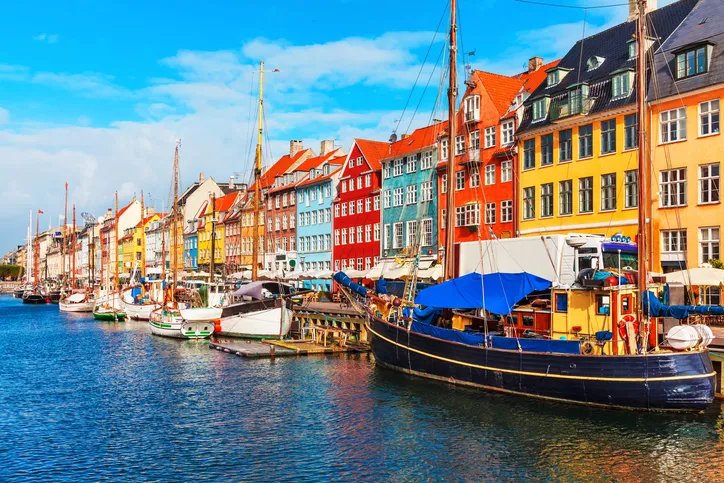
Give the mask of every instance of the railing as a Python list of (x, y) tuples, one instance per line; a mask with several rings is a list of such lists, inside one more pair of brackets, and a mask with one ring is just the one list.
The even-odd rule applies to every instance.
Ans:
[(551, 121), (554, 121), (571, 116), (578, 115), (587, 115), (590, 111), (596, 99), (589, 96), (585, 96), (583, 97), (578, 97), (570, 100), (566, 99), (552, 103), (550, 111), (550, 117)]

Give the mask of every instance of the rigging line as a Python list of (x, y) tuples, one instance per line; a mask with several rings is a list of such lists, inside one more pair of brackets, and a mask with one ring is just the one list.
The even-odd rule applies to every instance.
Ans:
[[(255, 81), (255, 76), (252, 69), (249, 94), (249, 106), (247, 132), (247, 137), (249, 143), (247, 153), (247, 164), (251, 156), (253, 145), (253, 133), (255, 124), (256, 124), (258, 113), (254, 113), (254, 122), (252, 125), (252, 114), (255, 110), (253, 109), (254, 105), (254, 98), (253, 93)], [(253, 172), (253, 168), (251, 171)]]
[(417, 76), (413, 85), (412, 89), (411, 89), (404, 107), (396, 126), (393, 132), (397, 132), (413, 94), (418, 81), (422, 73), (427, 60), (430, 53), (435, 42), (438, 32), (446, 15), (449, 6), (449, 2), (445, 2), (445, 7), (439, 21), (432, 39), (419, 70)]
[(554, 7), (574, 9), (596, 9), (616, 7), (623, 6), (628, 6), (628, 3), (609, 4), (605, 5), (587, 6), (581, 6), (561, 4), (543, 2), (531, 0), (512, 0), (516, 2), (522, 3)]
[(584, 9), (584, 13), (582, 29), (582, 34), (580, 48), (579, 59), (578, 72), (577, 83), (580, 83), (581, 72), (583, 55), (583, 48), (585, 40), (586, 21), (587, 17), (587, 9)]
[[(431, 72), (418, 102), (412, 115), (409, 124), (408, 122), (407, 132), (410, 132), (411, 127), (415, 117), (422, 102), (424, 98), (426, 92), (429, 86), (433, 76), (436, 70), (436, 67), (434, 67)], [(437, 59), (435, 65), (440, 62), (442, 56), (445, 51), (445, 46), (443, 46)], [(399, 121), (398, 124), (399, 127)]]

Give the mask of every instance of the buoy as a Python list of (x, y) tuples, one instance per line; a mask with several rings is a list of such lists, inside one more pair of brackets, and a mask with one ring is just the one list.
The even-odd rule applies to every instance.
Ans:
[(220, 319), (216, 319), (215, 321), (214, 319), (214, 333), (218, 333), (222, 331), (221, 326)]
[(711, 343), (713, 341), (714, 337), (712, 330), (708, 326), (701, 324), (696, 324), (691, 326), (696, 330), (699, 336), (699, 345), (702, 347), (708, 347)]
[(679, 325), (671, 328), (667, 333), (666, 338), (674, 349), (681, 350), (685, 350), (696, 346), (700, 339), (699, 334), (694, 327), (687, 325)]

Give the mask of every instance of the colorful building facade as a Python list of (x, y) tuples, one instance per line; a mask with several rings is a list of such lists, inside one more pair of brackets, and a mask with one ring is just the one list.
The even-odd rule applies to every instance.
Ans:
[(198, 265), (201, 271), (210, 271), (211, 257), (213, 256), (215, 273), (224, 273), (225, 249), (225, 243), (224, 239), (225, 231), (224, 218), (239, 197), (243, 195), (239, 192), (233, 192), (218, 198), (212, 197), (206, 205), (203, 214), (203, 223), (197, 228), (198, 236)]

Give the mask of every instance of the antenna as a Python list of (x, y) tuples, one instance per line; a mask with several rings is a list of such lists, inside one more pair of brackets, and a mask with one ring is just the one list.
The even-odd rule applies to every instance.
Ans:
[(393, 143), (397, 141), (397, 134), (394, 132), (393, 132), (390, 137), (389, 140), (390, 143)]
[(96, 222), (96, 218), (91, 214), (86, 212), (81, 212), (81, 216), (87, 225), (93, 224)]

